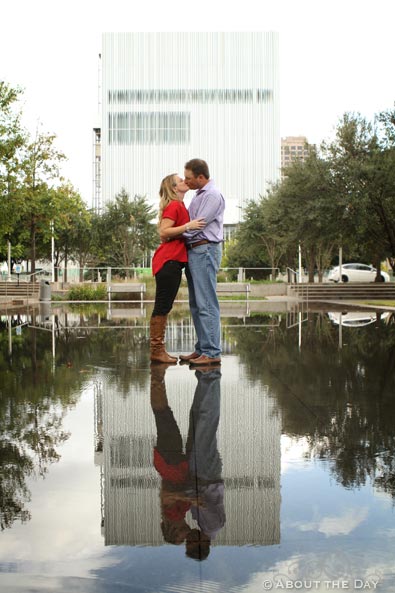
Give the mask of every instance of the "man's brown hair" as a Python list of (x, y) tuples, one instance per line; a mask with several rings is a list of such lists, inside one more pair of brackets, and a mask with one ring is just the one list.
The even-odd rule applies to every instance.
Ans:
[(188, 161), (185, 165), (185, 169), (192, 171), (195, 177), (199, 177), (197, 176), (202, 175), (207, 179), (209, 179), (210, 175), (208, 166), (207, 164), (204, 160), (195, 158)]

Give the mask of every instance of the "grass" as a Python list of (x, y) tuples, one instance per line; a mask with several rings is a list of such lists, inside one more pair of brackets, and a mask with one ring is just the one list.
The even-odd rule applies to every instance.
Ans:
[(375, 305), (384, 306), (395, 307), (395, 301), (393, 300), (386, 300), (380, 301), (376, 300), (374, 301), (364, 301), (364, 304), (375, 306)]

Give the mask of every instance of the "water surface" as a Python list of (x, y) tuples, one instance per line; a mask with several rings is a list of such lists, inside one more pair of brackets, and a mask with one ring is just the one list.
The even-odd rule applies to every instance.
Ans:
[[(267, 312), (235, 309), (222, 314), (224, 358), (220, 368), (195, 371), (187, 365), (149, 365), (148, 311), (124, 305), (116, 307), (44, 308), (1, 317), (0, 348), (1, 491), (0, 592), (30, 592), (255, 592), (286, 589), (326, 591), (337, 589), (395, 591), (394, 453), (395, 397), (395, 326), (393, 313), (287, 310)], [(168, 349), (172, 352), (189, 352), (193, 347), (193, 330), (187, 310), (175, 309), (168, 332)]]

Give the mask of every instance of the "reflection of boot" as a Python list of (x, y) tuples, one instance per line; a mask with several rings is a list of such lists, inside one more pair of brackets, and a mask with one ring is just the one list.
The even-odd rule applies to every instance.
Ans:
[(177, 363), (177, 358), (169, 356), (165, 349), (164, 343), (165, 331), (167, 319), (167, 315), (162, 316), (152, 316), (150, 322), (150, 341), (151, 355), (150, 357), (151, 361), (162, 363), (173, 364)]
[(151, 364), (151, 380), (150, 391), (151, 403), (152, 409), (157, 411), (162, 410), (168, 407), (168, 403), (167, 398), (165, 382), (165, 375), (166, 369), (171, 365), (167, 364)]

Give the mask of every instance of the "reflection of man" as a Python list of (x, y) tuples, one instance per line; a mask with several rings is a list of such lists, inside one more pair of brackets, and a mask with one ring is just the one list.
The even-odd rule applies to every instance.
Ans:
[(180, 359), (186, 361), (195, 366), (220, 363), (221, 359), (220, 318), (220, 310), (216, 292), (217, 274), (221, 263), (223, 235), (223, 222), (225, 203), (223, 196), (211, 180), (207, 163), (200, 159), (192, 159), (185, 164), (185, 183), (190, 189), (197, 190), (189, 207), (190, 220), (203, 217), (206, 223), (204, 229), (189, 232), (184, 234), (188, 250), (188, 263), (186, 267), (190, 308), (197, 337), (194, 353), (187, 355), (180, 355)]
[[(211, 541), (225, 522), (225, 515), (223, 503), (223, 483), (221, 477), (222, 463), (217, 449), (216, 432), (218, 427), (220, 407), (220, 382), (221, 374), (219, 369), (211, 369), (207, 372), (200, 369), (196, 371), (198, 383), (190, 413), (190, 422), (185, 454), (180, 432), (172, 411), (168, 405), (165, 382), (165, 373), (167, 365), (151, 365), (151, 404), (157, 428), (157, 441), (154, 451), (154, 466), (162, 478), (160, 495), (162, 516), (161, 529), (166, 542), (178, 545), (185, 541), (187, 556), (199, 560), (204, 560), (209, 554)], [(189, 509), (199, 528), (192, 529), (184, 519)]]
[(194, 477), (194, 481), (190, 484), (189, 491), (192, 502), (191, 512), (192, 516), (197, 522), (202, 532), (212, 540), (225, 523), (225, 514), (223, 502), (224, 492), (223, 481), (221, 477), (222, 467), (222, 461), (218, 452), (216, 433), (218, 428), (220, 413), (220, 387), (221, 373), (218, 367), (210, 370), (197, 370), (196, 375), (198, 382), (190, 414), (189, 431), (186, 446), (190, 475)]

